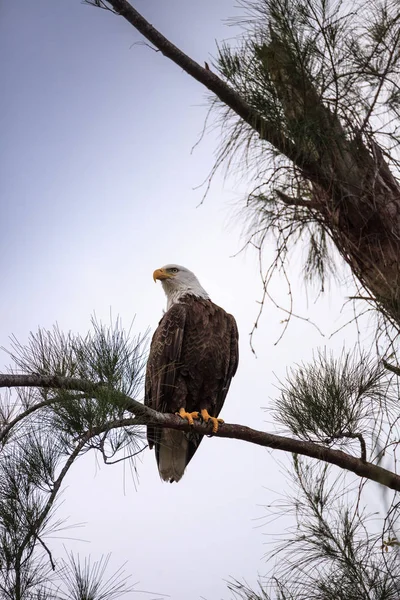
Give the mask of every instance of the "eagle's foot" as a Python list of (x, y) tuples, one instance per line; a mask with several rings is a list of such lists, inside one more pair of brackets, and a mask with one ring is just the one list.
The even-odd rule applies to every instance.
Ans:
[(194, 419), (198, 419), (199, 417), (199, 413), (195, 411), (196, 412), (192, 412), (188, 413), (184, 408), (181, 408), (178, 413), (175, 414), (179, 415), (182, 418), (187, 420), (190, 426), (194, 425)]
[(217, 433), (219, 426), (220, 423), (224, 423), (223, 419), (218, 418), (210, 416), (207, 410), (208, 409), (202, 409), (201, 412), (201, 416), (203, 420), (207, 423), (211, 421), (213, 425), (212, 432), (213, 434)]

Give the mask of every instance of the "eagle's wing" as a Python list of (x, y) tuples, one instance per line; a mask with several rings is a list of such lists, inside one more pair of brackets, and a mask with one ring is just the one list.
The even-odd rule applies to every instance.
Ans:
[(236, 322), (233, 316), (227, 313), (226, 318), (227, 318), (226, 345), (229, 349), (228, 359), (226, 365), (225, 375), (217, 395), (214, 415), (218, 416), (222, 408), (232, 380), (237, 370), (239, 358), (239, 351), (238, 344), (239, 334)]
[[(175, 388), (176, 375), (179, 369), (186, 316), (186, 305), (177, 303), (168, 310), (161, 320), (152, 338), (146, 372), (145, 389), (145, 405), (162, 412), (168, 412)], [(147, 435), (150, 449), (157, 442), (159, 433), (154, 427), (147, 427)]]
[[(207, 408), (209, 414), (217, 417), (222, 409), (231, 381), (237, 370), (239, 357), (238, 342), (239, 335), (236, 322), (233, 316), (225, 312), (223, 309), (216, 306), (220, 320), (220, 327), (225, 329), (223, 338), (217, 338), (214, 342), (215, 364), (221, 365), (221, 370), (218, 372), (220, 377), (208, 382), (209, 387), (211, 404)], [(199, 434), (191, 433), (189, 440), (187, 463), (188, 464), (197, 450), (204, 436)], [(206, 343), (213, 342), (212, 337), (206, 339)], [(205, 405), (202, 403), (195, 407), (196, 410)]]

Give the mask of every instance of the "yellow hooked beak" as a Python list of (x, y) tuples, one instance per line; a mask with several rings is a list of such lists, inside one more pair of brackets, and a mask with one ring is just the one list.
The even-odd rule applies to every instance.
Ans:
[(156, 269), (153, 274), (153, 279), (155, 283), (158, 280), (163, 280), (174, 277), (173, 276), (173, 275), (169, 273), (162, 268), (158, 269)]

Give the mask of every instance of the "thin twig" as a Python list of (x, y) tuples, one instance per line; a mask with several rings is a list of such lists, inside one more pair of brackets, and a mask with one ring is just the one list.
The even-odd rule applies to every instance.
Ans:
[(279, 198), (285, 205), (292, 206), (304, 207), (308, 209), (312, 209), (321, 210), (322, 206), (320, 203), (315, 202), (308, 200), (294, 198), (281, 191), (277, 189), (275, 192)]
[(394, 373), (398, 376), (400, 376), (400, 368), (393, 365), (389, 363), (385, 360), (382, 361), (382, 362), (385, 368), (390, 371)]
[(359, 440), (361, 451), (361, 460), (365, 462), (366, 460), (366, 444), (363, 436), (359, 432), (358, 434), (354, 433), (347, 432), (347, 433), (340, 432), (331, 436), (325, 440), (324, 439), (325, 443), (331, 443), (337, 440), (342, 438), (357, 439)]
[(51, 552), (47, 546), (43, 541), (40, 536), (36, 536), (37, 539), (42, 546), (48, 554), (52, 570), (55, 571), (56, 566), (52, 557), (52, 553)]

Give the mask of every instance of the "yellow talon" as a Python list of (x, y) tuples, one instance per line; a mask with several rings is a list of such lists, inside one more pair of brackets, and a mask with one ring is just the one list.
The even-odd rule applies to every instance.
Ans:
[(208, 409), (202, 409), (201, 412), (201, 417), (207, 424), (210, 420), (213, 424), (212, 433), (217, 433), (219, 427), (219, 423), (224, 423), (223, 419), (218, 418), (210, 416), (207, 410)]
[(187, 420), (190, 426), (194, 425), (194, 419), (198, 419), (199, 417), (199, 413), (197, 412), (193, 412), (189, 413), (183, 408), (181, 408), (178, 413), (175, 414), (179, 415), (182, 418)]

